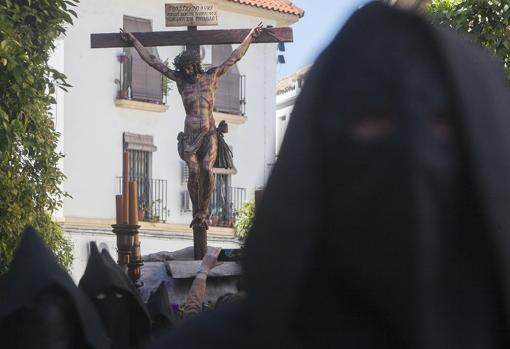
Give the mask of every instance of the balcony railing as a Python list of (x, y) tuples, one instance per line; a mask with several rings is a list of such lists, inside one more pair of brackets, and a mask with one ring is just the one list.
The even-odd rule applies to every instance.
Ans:
[(234, 226), (237, 211), (241, 208), (242, 203), (246, 200), (246, 188), (227, 187), (225, 191), (215, 190), (209, 206), (209, 223), (211, 226), (230, 227)]
[[(147, 178), (148, 177), (142, 178), (135, 177), (129, 179), (137, 182), (138, 194), (138, 204), (139, 220), (143, 221), (160, 222), (166, 222), (169, 214), (167, 196), (167, 180)], [(120, 194), (122, 190), (122, 177), (116, 177), (117, 183), (117, 193)]]

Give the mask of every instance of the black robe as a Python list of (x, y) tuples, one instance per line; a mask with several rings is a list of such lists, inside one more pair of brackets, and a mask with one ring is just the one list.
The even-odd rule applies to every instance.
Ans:
[(90, 245), (90, 255), (86, 269), (79, 283), (79, 288), (85, 292), (94, 305), (102, 320), (103, 325), (112, 343), (112, 348), (131, 348), (139, 346), (150, 340), (151, 322), (150, 316), (136, 288), (106, 251), (99, 253), (96, 245), (93, 241)]
[(109, 348), (109, 341), (101, 325), (100, 319), (86, 295), (78, 289), (66, 271), (59, 266), (53, 254), (45, 244), (37, 232), (29, 226), (24, 232), (8, 272), (1, 277), (0, 282), (0, 348), (12, 348), (64, 348), (73, 349), (80, 348), (103, 349)]
[(198, 317), (155, 346), (160, 349), (171, 343), (179, 348), (232, 347), (297, 348), (505, 348), (509, 346), (510, 294), (510, 172), (510, 93), (500, 67), (482, 50), (449, 30), (435, 27), (420, 16), (373, 2), (357, 11), (319, 58), (311, 71), (295, 106), (280, 152), (246, 245), (244, 285), (249, 296), (243, 305)]

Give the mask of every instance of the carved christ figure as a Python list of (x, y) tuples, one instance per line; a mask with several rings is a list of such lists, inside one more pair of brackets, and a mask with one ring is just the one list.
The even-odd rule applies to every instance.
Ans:
[[(133, 45), (144, 61), (170, 79), (176, 82), (184, 107), (186, 114), (184, 125), (184, 132), (180, 132), (178, 138), (178, 149), (180, 157), (187, 163), (189, 169), (188, 188), (193, 208), (193, 219), (189, 227), (207, 229), (208, 206), (214, 189), (214, 179), (212, 171), (218, 152), (218, 137), (213, 114), (214, 100), (218, 78), (224, 74), (237, 62), (244, 56), (253, 39), (259, 35), (262, 29), (262, 23), (252, 29), (240, 45), (223, 64), (213, 67), (206, 71), (202, 70), (199, 54), (189, 50), (184, 51), (177, 56), (174, 61), (175, 70), (171, 69), (152, 54), (140, 43), (132, 33), (121, 31), (122, 38)], [(226, 143), (220, 141), (220, 146), (226, 147)], [(229, 153), (229, 148), (219, 150)]]

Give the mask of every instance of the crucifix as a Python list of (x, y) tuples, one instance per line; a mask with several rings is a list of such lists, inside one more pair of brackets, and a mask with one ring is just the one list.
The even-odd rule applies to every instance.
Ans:
[[(197, 26), (217, 24), (217, 17), (214, 5), (176, 4), (166, 4), (167, 26), (189, 26), (187, 31), (133, 33), (123, 32), (119, 33), (91, 34), (91, 48), (125, 47), (134, 46), (144, 61), (170, 79), (176, 82), (186, 113), (184, 129), (178, 136), (178, 151), (181, 158), (187, 163), (189, 170), (188, 189), (192, 204), (193, 217), (190, 226), (193, 230), (194, 250), (195, 259), (202, 259), (207, 252), (208, 207), (214, 188), (213, 166), (218, 159), (225, 159), (222, 164), (216, 163), (216, 167), (232, 168), (232, 153), (223, 139), (223, 134), (226, 130), (226, 125), (223, 121), (217, 128), (213, 115), (213, 104), (218, 79), (243, 57), (251, 43), (263, 43), (292, 42), (292, 28), (262, 28), (262, 23), (251, 29), (209, 30), (197, 30)], [(214, 45), (216, 44), (240, 44), (223, 64), (203, 71), (199, 53), (199, 45)], [(147, 46), (178, 46), (186, 45), (186, 50), (179, 54), (174, 61), (175, 70), (168, 67), (146, 49)]]

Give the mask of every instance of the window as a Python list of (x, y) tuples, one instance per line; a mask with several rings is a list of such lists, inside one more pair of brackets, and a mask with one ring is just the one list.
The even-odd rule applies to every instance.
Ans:
[(128, 149), (129, 163), (129, 175), (130, 179), (136, 180), (150, 178), (152, 154), (151, 152), (147, 151)]
[[(128, 150), (129, 172), (129, 180), (133, 180), (137, 182), (138, 194), (139, 219), (147, 221), (166, 221), (168, 215), (167, 202), (167, 180), (152, 178), (152, 155), (157, 149), (153, 142), (153, 137), (149, 135), (143, 135), (124, 132), (123, 139), (124, 149)], [(121, 186), (122, 178), (119, 176), (119, 190)]]
[[(129, 58), (128, 63), (123, 65), (124, 69), (122, 79), (123, 83), (122, 90), (126, 92), (124, 95), (136, 100), (146, 101), (156, 103), (163, 103), (162, 77), (160, 73), (145, 63), (133, 47), (124, 49)], [(150, 20), (128, 16), (124, 16), (123, 21), (124, 30), (132, 32), (148, 32), (152, 31), (152, 25)], [(148, 50), (157, 57), (159, 57), (156, 47), (147, 47)]]
[(124, 133), (124, 145), (128, 151), (129, 171), (129, 179), (137, 181), (138, 191), (138, 207), (142, 209), (142, 219), (150, 218), (149, 207), (152, 201), (151, 192), (152, 153), (147, 146), (152, 144), (152, 136), (138, 135), (128, 133)]
[[(231, 187), (231, 175), (236, 172), (218, 171), (223, 169), (214, 168), (214, 189), (209, 206), (209, 224), (212, 226), (232, 227), (235, 221), (236, 212), (239, 210), (246, 197), (246, 188)], [(181, 214), (192, 211), (192, 206), (188, 190), (183, 188), (181, 192)], [(182, 185), (186, 184), (188, 180), (189, 171), (185, 163), (181, 162)]]
[[(244, 75), (240, 75), (237, 65), (233, 65), (227, 73), (220, 77), (217, 84), (217, 89), (215, 99), (214, 111), (240, 115), (245, 115), (245, 88), (246, 84)], [(231, 45), (213, 45), (211, 51), (211, 57), (212, 65), (215, 66), (221, 65), (233, 52)]]
[(189, 176), (189, 169), (186, 163), (187, 162), (181, 161), (181, 184), (185, 184), (188, 182)]
[(214, 226), (232, 226), (233, 222), (233, 212), (232, 201), (230, 195), (230, 175), (224, 174), (214, 174), (214, 180), (215, 184), (214, 189), (209, 207), (209, 215), (212, 221), (211, 224)]
[(227, 174), (222, 174), (216, 173), (214, 176), (215, 182), (215, 186), (209, 207), (210, 224), (213, 226), (217, 226), (232, 227), (235, 221), (236, 213), (240, 208), (246, 197), (246, 189), (233, 187), (231, 185), (231, 175)]

